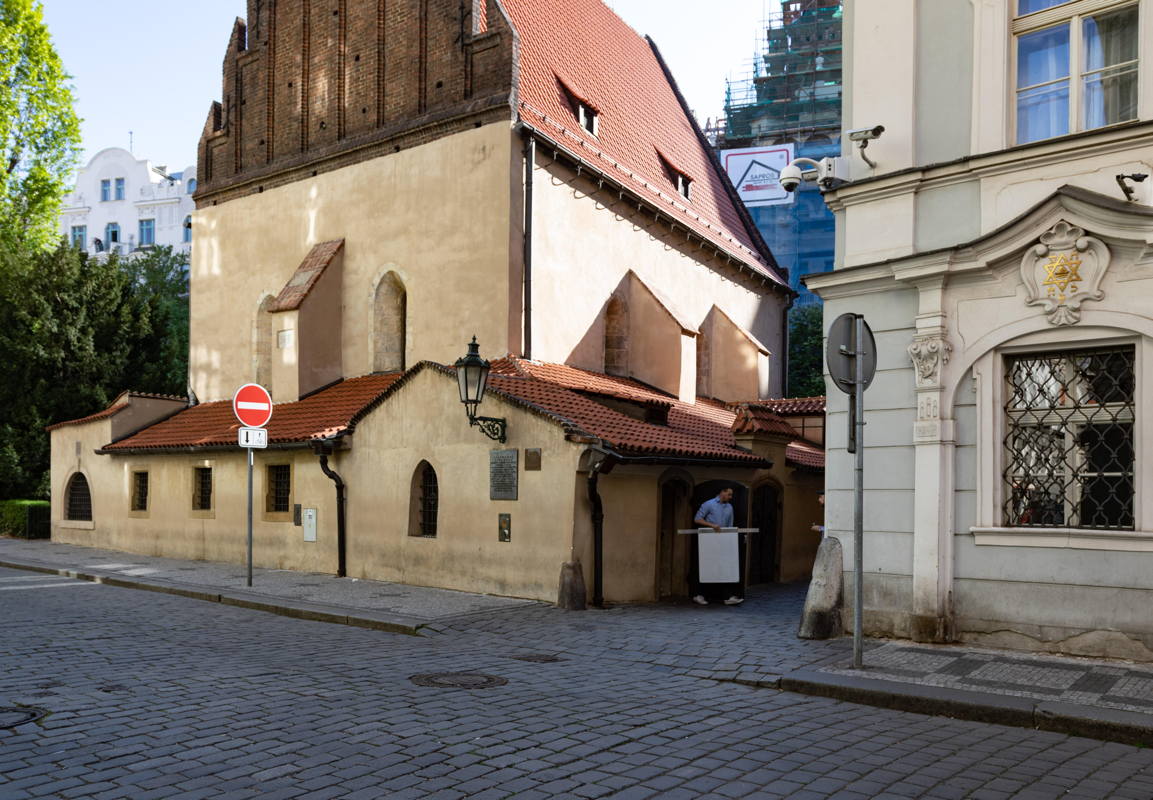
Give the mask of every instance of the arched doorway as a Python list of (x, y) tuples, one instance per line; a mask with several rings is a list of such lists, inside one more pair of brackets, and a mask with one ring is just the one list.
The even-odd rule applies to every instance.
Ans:
[(678, 530), (691, 527), (694, 509), (690, 506), (691, 478), (686, 473), (662, 477), (660, 487), (659, 541), (657, 559), (657, 599), (688, 597), (688, 576), (689, 546), (693, 537), (676, 534)]
[(780, 489), (775, 484), (767, 483), (756, 487), (752, 493), (751, 516), (751, 527), (760, 529), (759, 533), (750, 535), (749, 552), (749, 585), (754, 585), (775, 582), (779, 577), (779, 553), (780, 541), (779, 530), (780, 508)]

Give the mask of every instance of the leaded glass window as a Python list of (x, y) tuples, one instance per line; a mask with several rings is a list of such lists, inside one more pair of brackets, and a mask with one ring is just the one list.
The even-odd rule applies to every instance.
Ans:
[(1135, 350), (1130, 346), (1009, 356), (1005, 358), (1007, 390), (1004, 482), (1004, 524), (1013, 527), (1049, 527), (1094, 529), (1134, 529), (1134, 466)]

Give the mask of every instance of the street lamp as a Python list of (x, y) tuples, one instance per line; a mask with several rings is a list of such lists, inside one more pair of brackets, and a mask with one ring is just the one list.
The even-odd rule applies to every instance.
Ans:
[(502, 443), (506, 441), (506, 431), (507, 423), (504, 418), (477, 416), (476, 411), (485, 394), (491, 365), (479, 355), (479, 347), (475, 335), (468, 347), (468, 353), (456, 361), (454, 365), (457, 373), (460, 399), (465, 406), (470, 425), (478, 427), (489, 438)]

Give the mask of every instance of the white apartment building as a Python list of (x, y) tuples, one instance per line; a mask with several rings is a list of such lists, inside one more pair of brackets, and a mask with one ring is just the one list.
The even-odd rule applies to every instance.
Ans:
[[(867, 632), (931, 641), (970, 641), (1010, 647), (1153, 660), (1153, 207), (1153, 39), (1153, 0), (847, 0), (845, 13), (844, 128), (886, 128), (868, 148), (872, 169), (844, 136), (852, 181), (825, 196), (837, 226), (835, 271), (807, 277), (807, 285), (824, 299), (826, 327), (842, 312), (863, 313), (877, 335), (879, 371), (865, 395), (864, 619)], [(846, 564), (852, 564), (853, 458), (846, 451), (847, 397), (830, 385), (827, 430), (827, 528), (846, 545)]]
[(138, 159), (126, 149), (111, 147), (100, 151), (78, 172), (74, 190), (65, 197), (60, 216), (60, 231), (70, 242), (91, 254), (106, 252), (131, 253), (139, 248), (154, 245), (169, 245), (178, 251), (189, 252), (192, 238), (191, 216), (195, 207), (192, 196), (196, 189), (195, 165), (171, 173), (165, 166), (155, 166), (147, 159)]

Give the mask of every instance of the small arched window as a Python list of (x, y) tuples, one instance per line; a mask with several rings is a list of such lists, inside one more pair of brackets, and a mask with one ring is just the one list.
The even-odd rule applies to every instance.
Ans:
[(434, 469), (427, 461), (422, 461), (415, 470), (412, 481), (410, 508), (410, 535), (428, 538), (435, 538), (437, 534), (437, 525), (439, 498), (438, 478)]
[(404, 371), (405, 365), (407, 300), (405, 286), (395, 272), (389, 272), (381, 280), (377, 287), (374, 299), (373, 322), (373, 369), (377, 372)]
[(187, 188), (186, 190), (188, 195), (194, 194), (197, 188), (197, 182), (195, 178), (190, 178), (187, 183)]
[(627, 302), (622, 298), (615, 295), (608, 302), (605, 313), (604, 356), (604, 369), (607, 374), (625, 376), (629, 374), (629, 319)]
[(92, 521), (92, 503), (89, 485), (85, 476), (81, 473), (75, 473), (68, 482), (65, 494), (65, 519), (77, 521)]

